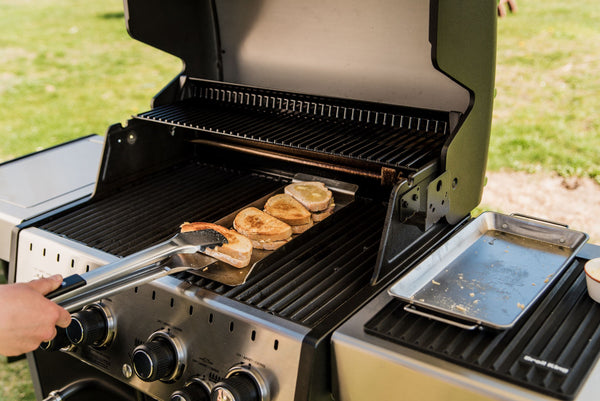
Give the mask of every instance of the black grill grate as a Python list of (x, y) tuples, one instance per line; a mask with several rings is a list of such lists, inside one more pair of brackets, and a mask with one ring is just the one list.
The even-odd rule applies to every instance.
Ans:
[[(270, 258), (274, 261), (253, 272), (246, 283), (238, 287), (231, 287), (185, 272), (175, 276), (192, 284), (306, 326), (314, 327), (336, 310), (361, 289), (368, 287), (375, 263), (386, 207), (380, 203), (359, 199), (318, 224), (277, 251), (277, 257)], [(166, 171), (117, 193), (108, 198), (93, 201), (43, 224), (41, 228), (119, 256), (125, 256), (165, 240), (178, 231), (178, 225), (185, 221), (214, 221), (282, 187), (286, 182), (271, 177), (199, 164), (192, 164), (182, 168)]]
[(582, 273), (584, 261), (577, 259), (531, 314), (514, 328), (504, 331), (479, 330), (467, 331), (405, 312), (404, 303), (394, 299), (365, 325), (366, 332), (476, 370), (560, 399), (572, 400), (600, 352), (600, 305), (592, 301), (587, 294), (584, 274)]
[(225, 169), (201, 164), (192, 163), (186, 166), (164, 171), (133, 186), (123, 189), (113, 196), (97, 201), (93, 201), (67, 214), (58, 217), (39, 227), (45, 230), (53, 232), (117, 256), (126, 256), (165, 240), (177, 233), (181, 224), (186, 221), (214, 221), (283, 186), (285, 182), (265, 176)]
[(375, 263), (386, 209), (377, 204), (359, 202), (340, 212), (336, 220), (329, 221), (325, 229), (303, 242), (301, 246), (286, 251), (277, 262), (250, 279), (245, 285), (233, 288), (225, 295), (240, 301), (308, 326), (314, 326), (330, 312), (337, 309), (342, 303), (360, 290), (368, 286)]
[(261, 90), (246, 88), (219, 88), (195, 86), (189, 98), (178, 102), (157, 107), (135, 117), (139, 119), (154, 121), (174, 126), (184, 127), (235, 140), (251, 141), (264, 146), (277, 146), (292, 152), (302, 151), (326, 158), (332, 157), (350, 160), (355, 163), (367, 163), (414, 172), (440, 156), (448, 128), (440, 113), (432, 113), (418, 116), (393, 112), (385, 112), (321, 102), (321, 98), (287, 98)]
[(375, 263), (386, 209), (374, 202), (358, 200), (322, 222), (278, 251), (278, 258), (272, 263), (253, 273), (245, 284), (235, 287), (227, 287), (189, 273), (181, 273), (178, 277), (196, 286), (208, 289), (270, 313), (309, 327), (314, 327), (359, 291), (368, 287)]

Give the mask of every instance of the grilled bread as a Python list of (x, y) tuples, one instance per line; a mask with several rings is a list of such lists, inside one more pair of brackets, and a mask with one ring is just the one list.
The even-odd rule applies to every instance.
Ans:
[(312, 181), (300, 182), (287, 185), (284, 190), (285, 193), (292, 196), (311, 212), (317, 212), (325, 210), (329, 207), (332, 199), (332, 193), (322, 182)]
[(313, 223), (312, 216), (311, 219), (309, 223), (300, 225), (293, 225), (291, 226), (293, 235), (294, 234), (299, 234), (304, 232), (310, 228), (314, 225)]
[[(233, 223), (235, 230), (249, 238), (258, 249), (260, 243), (283, 241), (282, 243), (290, 239), (292, 232), (290, 225), (254, 207), (248, 207), (239, 212), (236, 216)], [(268, 249), (263, 246), (259, 247), (262, 249)]]
[(335, 207), (335, 205), (332, 198), (328, 207), (325, 209), (321, 211), (315, 212), (312, 213), (312, 220), (316, 223), (321, 221), (332, 214), (333, 214)]
[(236, 267), (241, 268), (245, 267), (250, 263), (253, 247), (251, 241), (246, 237), (233, 230), (228, 229), (222, 226), (215, 224), (203, 222), (196, 222), (192, 223), (184, 223), (181, 227), (181, 232), (198, 231), (208, 229), (212, 229), (222, 234), (227, 239), (228, 243), (221, 246), (216, 246), (214, 249), (206, 248), (204, 253), (219, 260)]
[(274, 217), (292, 226), (300, 226), (312, 223), (311, 214), (304, 206), (290, 195), (286, 194), (279, 194), (269, 198), (265, 204), (264, 211)]
[(252, 244), (255, 249), (270, 250), (274, 250), (287, 243), (290, 239), (286, 239), (288, 240), (271, 241), (259, 240), (252, 240)]

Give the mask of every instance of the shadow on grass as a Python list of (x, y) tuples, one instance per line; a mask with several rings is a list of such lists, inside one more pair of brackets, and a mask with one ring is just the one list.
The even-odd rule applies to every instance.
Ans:
[(119, 19), (124, 18), (124, 12), (111, 12), (107, 13), (104, 13), (99, 15), (99, 18), (106, 19)]

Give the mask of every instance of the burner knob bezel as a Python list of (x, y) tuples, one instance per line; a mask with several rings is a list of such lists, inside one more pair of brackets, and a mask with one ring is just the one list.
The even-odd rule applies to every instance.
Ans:
[[(74, 345), (79, 346), (85, 345), (100, 349), (107, 348), (112, 342), (116, 335), (116, 321), (114, 316), (110, 309), (106, 305), (101, 302), (98, 302), (93, 304), (87, 305), (79, 312), (72, 314), (72, 320), (71, 325), (78, 325), (81, 333), (79, 339), (80, 340), (74, 339), (69, 334), (69, 327), (65, 330), (70, 342)], [(85, 327), (86, 323), (76, 317), (83, 313), (95, 313), (98, 317), (98, 326), (92, 327)], [(102, 333), (99, 339), (93, 339), (95, 331), (98, 331)], [(90, 334), (92, 334), (92, 342), (87, 339)]]
[[(268, 383), (263, 373), (259, 370), (249, 365), (240, 364), (230, 368), (224, 380), (216, 384), (211, 391), (211, 400), (216, 401), (220, 401), (219, 393), (220, 389), (224, 389), (231, 393), (231, 391), (226, 387), (241, 385), (245, 386), (251, 384), (256, 391), (256, 396), (252, 395), (253, 399), (248, 399), (248, 401), (270, 401), (270, 392)], [(244, 401), (247, 394), (242, 391), (239, 397), (235, 398), (235, 401)]]
[(59, 351), (70, 351), (74, 347), (68, 338), (66, 334), (66, 329), (59, 327), (57, 327), (57, 334), (52, 340), (43, 342), (40, 344), (39, 349), (50, 352)]
[(177, 390), (172, 393), (170, 397), (170, 401), (210, 401), (211, 393), (212, 386), (207, 382), (203, 380), (198, 377), (192, 377), (186, 384), (182, 389)]
[[(133, 350), (131, 356), (133, 369), (137, 377), (143, 381), (150, 382), (159, 380), (167, 383), (175, 381), (182, 375), (186, 365), (186, 353), (185, 348), (179, 339), (166, 330), (160, 330), (150, 335), (145, 343), (138, 346)], [(155, 371), (146, 377), (142, 376), (136, 366), (134, 359), (136, 352), (144, 352), (148, 358), (148, 360)], [(149, 353), (155, 352), (164, 354), (156, 360)], [(168, 360), (164, 360), (165, 356)]]

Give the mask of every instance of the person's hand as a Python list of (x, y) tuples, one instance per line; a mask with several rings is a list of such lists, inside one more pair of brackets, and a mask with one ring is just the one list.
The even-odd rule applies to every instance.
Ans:
[(13, 356), (34, 350), (39, 346), (41, 342), (48, 341), (54, 338), (56, 334), (56, 326), (66, 328), (70, 324), (71, 318), (69, 312), (43, 296), (61, 285), (62, 279), (60, 275), (50, 277), (23, 283), (0, 285), (0, 355)]
[(510, 12), (515, 13), (517, 10), (517, 5), (516, 0), (499, 0), (498, 5), (498, 17), (502, 17), (506, 16), (507, 11), (507, 7)]

